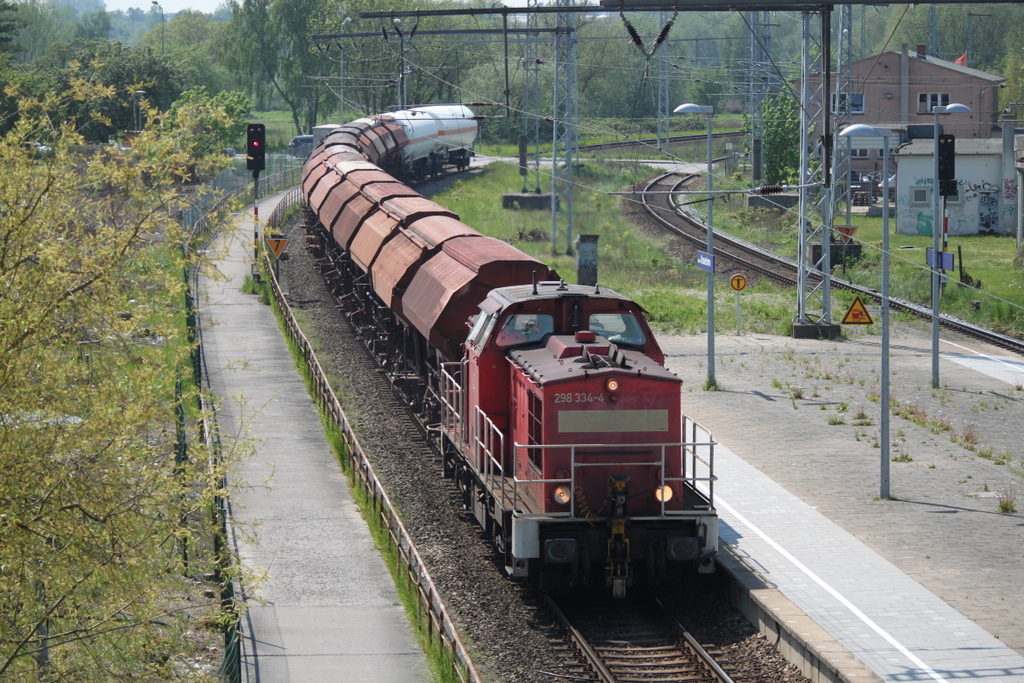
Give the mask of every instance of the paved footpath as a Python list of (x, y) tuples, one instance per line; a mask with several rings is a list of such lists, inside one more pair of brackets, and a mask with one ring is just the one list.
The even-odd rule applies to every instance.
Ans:
[[(415, 639), (386, 568), (348, 491), (347, 481), (323, 433), (317, 413), (283, 339), (270, 307), (239, 291), (252, 262), (253, 225), (240, 215), (238, 231), (217, 239), (219, 277), (201, 277), (203, 346), (213, 391), (219, 399), (218, 418), (226, 449), (236, 435), (254, 439), (255, 452), (241, 462), (233, 483), (247, 486), (233, 495), (231, 511), (238, 550), (246, 566), (266, 574), (257, 589), (246, 588), (244, 597), (250, 607), (243, 620), (243, 680), (248, 683), (430, 681), (425, 658)], [(260, 203), (267, 216), (280, 196), (264, 198)]]
[[(716, 393), (701, 390), (707, 375), (706, 336), (660, 337), (671, 368), (684, 379), (685, 410), (716, 437), (716, 503), (723, 522), (720, 535), (754, 571), (784, 594), (885, 681), (1024, 681), (1024, 514), (999, 514), (994, 491), (1020, 489), (1024, 408), (1021, 359), (968, 342), (943, 343), (942, 390), (930, 389), (930, 343), (925, 334), (910, 332), (892, 344), (892, 393), (904, 405), (913, 405), (919, 421), (932, 423), (932, 429), (900, 417), (892, 417), (893, 456), (906, 455), (904, 461), (890, 462), (893, 500), (879, 500), (878, 404), (869, 399), (878, 382), (879, 340), (865, 337), (836, 342), (753, 335), (716, 336)], [(979, 358), (979, 350), (1000, 357), (992, 362)], [(935, 424), (949, 426), (935, 434)]]

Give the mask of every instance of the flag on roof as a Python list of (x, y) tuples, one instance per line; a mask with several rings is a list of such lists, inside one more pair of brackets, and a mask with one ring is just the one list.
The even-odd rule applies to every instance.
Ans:
[(967, 57), (966, 53), (961, 56), (961, 57), (954, 61), (955, 64), (963, 66), (967, 66)]

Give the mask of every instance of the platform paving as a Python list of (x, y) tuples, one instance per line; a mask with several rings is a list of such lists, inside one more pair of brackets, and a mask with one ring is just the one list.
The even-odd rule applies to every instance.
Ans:
[[(879, 500), (879, 450), (872, 437), (878, 430), (879, 407), (867, 397), (878, 380), (872, 369), (881, 357), (877, 338), (863, 337), (837, 342), (754, 335), (717, 335), (716, 376), (721, 391), (702, 390), (707, 373), (705, 336), (659, 337), (668, 355), (667, 364), (684, 379), (684, 409), (716, 437), (716, 504), (722, 519), (720, 535), (755, 573), (780, 591), (884, 681), (1024, 681), (1024, 590), (1024, 515), (996, 513), (994, 499), (982, 491), (1021, 478), (1024, 401), (1020, 377), (1021, 359), (969, 342), (942, 342), (942, 392), (929, 388), (930, 350), (927, 335), (910, 331), (892, 346), (893, 393), (920, 403), (920, 412), (951, 410), (954, 434), (961, 421), (974, 420), (981, 440), (991, 439), (1008, 463), (1001, 466), (971, 450), (896, 416), (892, 428), (912, 460), (890, 463), (893, 500)], [(853, 414), (864, 410), (864, 426), (851, 425)], [(830, 414), (844, 418), (844, 424), (831, 424)]]
[[(239, 291), (252, 263), (252, 216), (238, 215), (237, 230), (220, 236), (214, 247), (220, 277), (201, 277), (202, 341), (212, 389), (219, 400), (218, 423), (227, 449), (240, 437), (251, 438), (255, 451), (243, 460), (234, 476), (231, 513), (234, 542), (244, 564), (265, 576), (259, 586), (242, 586), (249, 609), (243, 619), (243, 679), (246, 683), (430, 681), (425, 655), (419, 648), (389, 574), (349, 492), (346, 479), (328, 443), (316, 411), (284, 341), (270, 307)], [(261, 199), (261, 209), (269, 215), (279, 196)]]

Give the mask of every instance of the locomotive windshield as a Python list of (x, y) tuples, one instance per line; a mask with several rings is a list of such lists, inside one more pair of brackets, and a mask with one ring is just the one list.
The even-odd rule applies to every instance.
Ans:
[(554, 329), (553, 315), (548, 314), (529, 313), (513, 315), (507, 318), (502, 326), (497, 338), (498, 347), (504, 347), (541, 341), (547, 334), (551, 334)]
[(589, 329), (616, 344), (623, 344), (641, 346), (646, 343), (646, 338), (640, 326), (633, 315), (629, 313), (603, 313), (589, 315)]

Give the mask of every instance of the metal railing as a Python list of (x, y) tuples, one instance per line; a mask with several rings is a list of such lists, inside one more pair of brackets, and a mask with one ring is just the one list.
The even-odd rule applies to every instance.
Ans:
[[(581, 469), (610, 468), (620, 470), (631, 467), (659, 467), (662, 472), (669, 471), (676, 462), (681, 462), (680, 476), (663, 478), (663, 483), (677, 482), (681, 492), (684, 486), (701, 494), (707, 503), (688, 508), (669, 508), (670, 500), (660, 500), (659, 517), (698, 516), (713, 514), (714, 456), (714, 442), (703, 428), (684, 417), (684, 435), (686, 431), (686, 422), (690, 422), (694, 429), (702, 429), (707, 440), (659, 443), (609, 444), (512, 444), (516, 459), (529, 457), (529, 452), (535, 450), (568, 451), (568, 477), (551, 479), (540, 477), (520, 478), (517, 474), (513, 479), (514, 501), (516, 509), (527, 510), (523, 497), (527, 491), (532, 491), (534, 500), (542, 500), (537, 494), (538, 487), (545, 484), (564, 485), (569, 487), (571, 498), (563, 512), (517, 513), (518, 518), (572, 518), (576, 515), (578, 490), (576, 484)], [(620, 458), (623, 449), (643, 448), (651, 451), (651, 457), (643, 460), (624, 460)], [(597, 461), (583, 462), (579, 455), (582, 450), (588, 458), (601, 456), (601, 450), (609, 453)], [(700, 455), (698, 451), (706, 448), (706, 455)], [(681, 448), (677, 454), (671, 452)]]

